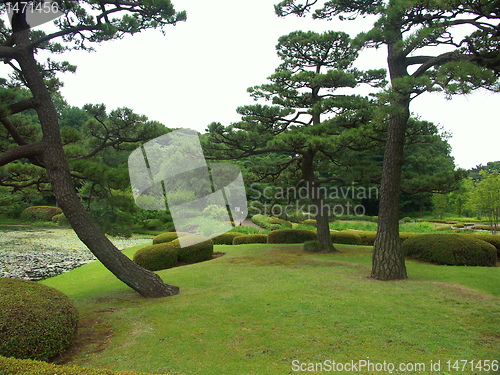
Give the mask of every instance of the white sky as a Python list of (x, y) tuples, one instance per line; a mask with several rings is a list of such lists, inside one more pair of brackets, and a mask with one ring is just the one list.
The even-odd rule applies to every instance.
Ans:
[[(94, 53), (74, 52), (65, 54), (63, 58), (78, 66), (76, 75), (67, 74), (62, 77), (65, 85), (61, 92), (71, 105), (81, 106), (87, 103), (105, 103), (109, 110), (121, 107), (130, 107), (137, 113), (145, 115), (170, 127), (184, 127), (202, 131), (214, 120), (225, 125), (240, 120), (235, 107), (253, 103), (246, 91), (248, 87), (264, 83), (280, 62), (274, 48), (280, 36), (296, 30), (312, 30), (320, 32), (328, 30), (346, 31), (352, 35), (371, 26), (372, 22), (367, 20), (329, 22), (291, 16), (281, 20), (274, 13), (273, 5), (279, 0), (255, 0), (251, 1), (227, 0), (210, 1), (190, 0), (173, 0), (176, 10), (187, 10), (188, 21), (166, 28), (166, 36), (154, 30), (128, 37), (123, 40), (104, 43)], [(498, 147), (500, 136), (499, 104), (500, 95), (483, 92), (463, 97), (454, 97), (450, 102), (441, 94), (424, 94), (413, 102), (411, 110), (425, 119), (441, 125), (453, 134), (451, 142), (456, 163), (459, 167), (468, 168), (500, 159)], [(384, 51), (371, 50), (362, 56), (358, 66), (364, 68), (386, 68)]]

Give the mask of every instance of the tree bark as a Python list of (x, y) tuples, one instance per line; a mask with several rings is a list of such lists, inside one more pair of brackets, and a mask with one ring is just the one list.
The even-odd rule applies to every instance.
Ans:
[(374, 245), (371, 277), (380, 280), (394, 280), (407, 278), (404, 255), (402, 253), (401, 242), (399, 235), (399, 210), (402, 166), (404, 159), (404, 150), (405, 132), (410, 114), (409, 110), (410, 94), (399, 90), (397, 79), (408, 75), (406, 67), (405, 57), (401, 52), (400, 42), (403, 36), (398, 34), (395, 42), (388, 45), (388, 65), (393, 90), (397, 98), (391, 102), (391, 112), (389, 117), (387, 135), (382, 172), (377, 234)]
[(322, 251), (327, 252), (336, 252), (338, 251), (333, 245), (330, 233), (329, 222), (329, 215), (328, 208), (324, 204), (324, 199), (321, 195), (319, 187), (320, 185), (317, 181), (314, 175), (314, 169), (313, 162), (315, 154), (311, 149), (303, 154), (301, 169), (302, 169), (302, 176), (306, 184), (312, 204), (316, 207), (316, 213), (315, 220), (316, 218), (317, 240), (322, 244)]
[(78, 236), (90, 250), (103, 264), (109, 270), (120, 280), (144, 297), (161, 297), (174, 295), (179, 293), (179, 287), (165, 284), (158, 275), (142, 268), (119, 251), (106, 237), (88, 215), (80, 201), (75, 191), (68, 164), (64, 153), (59, 128), (58, 117), (49, 92), (45, 84), (33, 53), (29, 46), (28, 29), (14, 33), (18, 52), (15, 57), (18, 62), (35, 101), (35, 109), (42, 127), (44, 148), (43, 155), (47, 173), (52, 185), (54, 195), (59, 205)]

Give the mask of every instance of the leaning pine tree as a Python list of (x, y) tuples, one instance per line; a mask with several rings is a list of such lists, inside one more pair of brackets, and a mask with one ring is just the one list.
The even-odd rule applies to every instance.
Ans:
[[(12, 20), (10, 29), (2, 22), (0, 26), (0, 58), (13, 69), (18, 79), (24, 83), (31, 93), (32, 97), (1, 108), (1, 122), (16, 145), (0, 154), (0, 167), (23, 158), (46, 169), (54, 196), (77, 235), (103, 264), (119, 279), (145, 297), (159, 297), (173, 295), (179, 292), (178, 287), (165, 284), (159, 276), (138, 266), (118, 250), (99, 229), (86, 212), (77, 195), (63, 148), (58, 120), (58, 114), (54, 105), (51, 89), (55, 81), (54, 72), (67, 70), (71, 65), (48, 60), (45, 64), (39, 63), (35, 57), (38, 52), (58, 53), (72, 49), (90, 49), (89, 43), (113, 40), (128, 34), (132, 34), (151, 28), (159, 28), (185, 19), (185, 12), (177, 13), (169, 0), (147, 1), (68, 1), (64, 0), (55, 2), (63, 15), (54, 22), (58, 30), (50, 34), (31, 28), (27, 21), (27, 14), (30, 10), (30, 6), (22, 6), (27, 2), (15, 1), (4, 1), (1, 6), (0, 13), (4, 15), (8, 9), (12, 12)], [(41, 127), (42, 139), (38, 142), (30, 143), (25, 140), (9, 117), (13, 113), (18, 113), (29, 109), (35, 109)], [(31, 5), (36, 9), (38, 2)]]

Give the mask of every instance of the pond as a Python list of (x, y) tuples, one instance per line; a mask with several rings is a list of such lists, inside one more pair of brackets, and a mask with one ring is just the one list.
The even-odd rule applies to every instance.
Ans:
[[(0, 229), (0, 277), (8, 277), (21, 278), (29, 280), (39, 280), (57, 275), (96, 260), (94, 256), (80, 240), (72, 229), (60, 228), (27, 228), (8, 230)], [(138, 235), (130, 238), (109, 237), (112, 242), (121, 250), (128, 247), (151, 242), (151, 236)]]

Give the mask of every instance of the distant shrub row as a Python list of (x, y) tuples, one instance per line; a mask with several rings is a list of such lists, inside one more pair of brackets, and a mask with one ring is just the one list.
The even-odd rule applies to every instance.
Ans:
[(56, 365), (44, 362), (22, 359), (0, 357), (0, 374), (3, 375), (78, 375), (150, 375), (152, 374), (130, 372), (114, 371), (103, 369), (97, 369), (85, 368), (77, 366), (64, 366)]
[(285, 220), (275, 217), (270, 217), (265, 215), (259, 214), (252, 216), (252, 222), (257, 225), (265, 229), (270, 230), (276, 230), (280, 229), (284, 226), (288, 228), (292, 228), (292, 223), (289, 221)]

